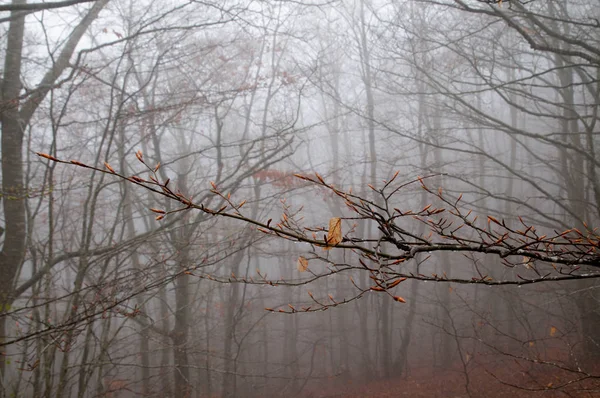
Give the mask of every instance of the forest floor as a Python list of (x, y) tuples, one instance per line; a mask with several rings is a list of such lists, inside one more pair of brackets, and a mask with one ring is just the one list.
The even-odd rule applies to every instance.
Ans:
[(363, 382), (356, 380), (341, 380), (335, 377), (328, 382), (323, 381), (317, 389), (313, 388), (300, 396), (304, 398), (329, 398), (340, 397), (357, 398), (380, 397), (443, 398), (484, 398), (575, 397), (600, 398), (600, 378), (586, 377), (583, 373), (562, 371), (556, 368), (544, 369), (527, 368), (513, 360), (512, 367), (509, 362), (498, 366), (491, 372), (489, 367), (475, 366), (469, 367), (466, 373), (457, 366), (445, 370), (428, 368), (412, 369), (409, 375), (395, 379), (374, 380), (369, 382)]

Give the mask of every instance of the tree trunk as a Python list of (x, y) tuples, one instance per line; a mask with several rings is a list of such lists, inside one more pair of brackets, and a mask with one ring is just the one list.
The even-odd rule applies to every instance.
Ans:
[[(3, 245), (0, 254), (0, 344), (7, 337), (6, 320), (4, 313), (9, 311), (14, 300), (12, 292), (17, 271), (23, 261), (25, 253), (26, 224), (25, 201), (23, 182), (23, 158), (22, 154), (23, 132), (24, 127), (19, 117), (19, 96), (21, 88), (21, 68), (24, 27), (24, 16), (11, 19), (7, 36), (7, 43), (2, 84), (2, 97), (0, 119), (2, 126), (1, 149), (2, 161), (2, 201), (5, 220)], [(6, 372), (4, 358), (0, 358), (0, 376), (3, 380)], [(7, 387), (5, 383), (0, 390), (0, 397), (4, 397)], [(13, 0), (14, 5), (24, 4), (25, 0)]]
[[(174, 392), (176, 397), (190, 397), (192, 385), (190, 377), (189, 360), (187, 351), (190, 316), (189, 287), (190, 275), (182, 274), (175, 281), (175, 297), (176, 303), (174, 327), (170, 334), (173, 347), (174, 373)], [(185, 242), (179, 249), (180, 254), (178, 263), (182, 269), (188, 267), (190, 263), (189, 252), (189, 243)]]
[[(91, 23), (109, 0), (100, 0), (95, 3), (87, 14), (73, 30), (63, 48), (55, 59), (53, 66), (47, 71), (39, 85), (34, 92), (22, 105), (19, 98), (21, 90), (21, 70), (24, 28), (24, 14), (17, 11), (12, 12), (8, 31), (4, 70), (1, 89), (2, 93), (0, 120), (2, 127), (1, 149), (2, 165), (2, 198), (5, 221), (3, 246), (0, 255), (0, 325), (0, 342), (6, 338), (6, 323), (3, 313), (9, 310), (13, 300), (15, 279), (25, 256), (25, 241), (27, 232), (25, 207), (26, 189), (23, 185), (23, 144), (24, 130), (38, 106), (44, 99), (57, 79), (69, 65), (69, 61), (79, 41)], [(0, 362), (0, 378), (5, 376), (5, 360)], [(13, 0), (12, 5), (16, 6), (25, 4), (26, 0)], [(1, 398), (5, 392), (0, 392)]]

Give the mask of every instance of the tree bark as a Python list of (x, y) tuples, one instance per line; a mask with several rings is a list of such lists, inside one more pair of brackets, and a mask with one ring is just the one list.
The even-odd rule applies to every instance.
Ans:
[[(7, 43), (2, 84), (2, 97), (0, 119), (2, 126), (1, 148), (2, 162), (2, 190), (1, 195), (5, 220), (3, 245), (0, 254), (0, 344), (6, 337), (6, 317), (4, 313), (9, 311), (14, 300), (13, 293), (14, 280), (24, 258), (25, 253), (26, 221), (23, 180), (23, 159), (22, 150), (24, 125), (19, 116), (19, 96), (21, 88), (21, 75), (22, 53), (24, 30), (24, 16), (11, 20), (7, 36)], [(3, 381), (6, 370), (4, 357), (0, 357), (0, 377)], [(4, 397), (7, 389), (5, 384), (0, 390), (0, 397)], [(14, 0), (12, 4), (17, 5), (25, 4), (25, 0)]]
[[(88, 13), (74, 29), (52, 67), (45, 75), (33, 94), (22, 104), (20, 99), (21, 85), (21, 71), (24, 29), (24, 15), (20, 14), (10, 20), (1, 91), (2, 95), (0, 106), (0, 121), (2, 125), (1, 149), (2, 165), (2, 190), (1, 194), (5, 220), (4, 233), (4, 240), (0, 254), (0, 343), (6, 336), (6, 319), (3, 313), (7, 312), (16, 298), (14, 286), (18, 271), (25, 258), (25, 246), (27, 230), (25, 205), (26, 195), (26, 188), (23, 183), (23, 144), (24, 130), (38, 106), (44, 99), (58, 78), (69, 65), (69, 61), (79, 41), (91, 23), (98, 15), (101, 9), (107, 4), (109, 0), (100, 0), (94, 4)], [(13, 0), (11, 6), (20, 7), (26, 5), (26, 0)], [(5, 360), (0, 362), (0, 378), (5, 375)]]

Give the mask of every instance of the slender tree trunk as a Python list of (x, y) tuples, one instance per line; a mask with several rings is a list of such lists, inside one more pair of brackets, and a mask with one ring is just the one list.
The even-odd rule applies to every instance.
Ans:
[[(409, 302), (408, 314), (405, 319), (400, 342), (400, 346), (397, 352), (397, 356), (394, 365), (395, 376), (399, 377), (406, 371), (405, 366), (408, 366), (408, 351), (411, 342), (414, 319), (417, 312), (417, 299), (419, 292), (419, 284), (417, 280), (411, 279), (409, 287), (411, 300)], [(424, 142), (424, 134), (423, 129), (425, 124), (426, 110), (423, 85), (419, 82), (418, 87), (418, 112), (417, 135), (420, 140)], [(419, 144), (420, 172), (422, 173), (426, 170), (428, 154), (426, 144), (422, 142)], [(427, 192), (422, 189), (420, 200), (420, 208), (427, 206)], [(417, 236), (423, 236), (425, 229), (425, 225), (421, 222), (418, 227)], [(418, 265), (421, 259), (419, 255), (414, 262)], [(419, 274), (418, 266), (414, 273)]]
[[(142, 395), (146, 396), (150, 395), (150, 378), (149, 337), (148, 328), (142, 324), (138, 324), (139, 332), (139, 347), (140, 367), (142, 390)], [(126, 223), (128, 239), (133, 239), (136, 235), (133, 214), (133, 199), (130, 190), (130, 184), (123, 182), (122, 186), (124, 198), (123, 214)], [(119, 158), (121, 161), (121, 170), (125, 170), (126, 166), (125, 161), (125, 147), (126, 143), (125, 134), (125, 125), (122, 121), (119, 126), (119, 138), (120, 144), (118, 148)], [(137, 251), (133, 250), (131, 257), (132, 264), (136, 277), (135, 281), (140, 281), (144, 271)], [(137, 307), (142, 314), (146, 314), (145, 295), (139, 293), (135, 298)], [(133, 292), (141, 290), (143, 284), (141, 282), (135, 284), (132, 288)]]
[[(192, 388), (190, 376), (188, 349), (188, 340), (190, 316), (190, 303), (189, 298), (190, 276), (184, 274), (175, 279), (175, 300), (176, 304), (175, 315), (175, 323), (170, 335), (173, 347), (174, 374), (174, 392), (176, 397), (189, 397)], [(184, 241), (178, 249), (179, 253), (178, 262), (181, 268), (185, 268), (189, 266), (190, 262), (189, 251), (189, 242)]]
[[(3, 209), (5, 218), (4, 241), (0, 255), (0, 343), (6, 336), (6, 319), (3, 315), (10, 307), (15, 298), (13, 294), (14, 282), (25, 256), (26, 220), (25, 202), (26, 190), (23, 184), (23, 140), (25, 127), (58, 78), (69, 65), (69, 61), (79, 41), (91, 23), (109, 0), (99, 0), (92, 7), (88, 13), (74, 29), (51, 67), (44, 76), (39, 86), (29, 98), (21, 104), (19, 97), (21, 90), (21, 67), (24, 31), (24, 14), (17, 11), (12, 13), (7, 36), (7, 42), (1, 92), (1, 105), (0, 120), (2, 127), (1, 147)], [(0, 379), (5, 376), (5, 360), (0, 360)], [(24, 5), (26, 0), (13, 0), (12, 5)], [(0, 397), (4, 395), (5, 388), (1, 388)]]
[[(7, 35), (7, 43), (2, 84), (2, 96), (0, 118), (2, 126), (1, 149), (2, 161), (2, 195), (3, 213), (5, 218), (4, 231), (4, 241), (0, 255), (0, 344), (7, 336), (6, 323), (7, 317), (3, 314), (9, 311), (15, 298), (12, 294), (14, 280), (25, 255), (25, 241), (26, 233), (25, 194), (23, 184), (23, 159), (22, 150), (24, 126), (19, 117), (19, 98), (21, 87), (21, 65), (24, 30), (24, 17), (22, 16), (11, 19)], [(6, 360), (0, 356), (0, 377), (3, 385), (0, 389), (0, 398), (5, 396), (8, 381), (5, 376), (6, 370)], [(24, 4), (26, 0), (13, 0), (14, 5)]]
[[(170, 361), (169, 351), (167, 348), (169, 345), (169, 337), (165, 335), (161, 336), (163, 348), (161, 351), (160, 368), (161, 369), (160, 380), (162, 386), (161, 393), (165, 396), (171, 396), (173, 390), (171, 387), (170, 378), (166, 370), (169, 369)], [(169, 313), (169, 307), (166, 286), (163, 284), (159, 289), (158, 295), (159, 297), (159, 310), (161, 322), (161, 329), (167, 332), (170, 328)], [(164, 269), (160, 269), (161, 278), (166, 278), (166, 273)]]
[[(236, 332), (237, 320), (235, 316), (238, 301), (239, 291), (239, 284), (235, 283), (228, 287), (228, 297), (226, 305), (224, 332), (224, 359), (225, 361), (223, 383), (223, 397), (234, 397), (236, 393), (236, 376), (233, 371), (234, 366), (233, 361), (233, 349), (234, 339)], [(232, 271), (236, 276), (239, 275), (239, 264), (242, 259), (241, 256), (235, 256), (233, 264)]]

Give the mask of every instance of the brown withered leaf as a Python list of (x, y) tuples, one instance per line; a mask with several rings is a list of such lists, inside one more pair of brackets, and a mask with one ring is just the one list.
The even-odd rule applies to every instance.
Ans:
[(299, 272), (305, 272), (308, 268), (308, 260), (305, 258), (301, 256), (299, 256), (297, 262), (297, 268)]
[[(326, 242), (328, 246), (334, 246), (342, 242), (341, 218), (337, 217), (334, 217), (329, 220), (329, 228), (328, 233), (326, 238)], [(323, 249), (327, 250), (331, 249), (331, 247), (326, 247)]]

